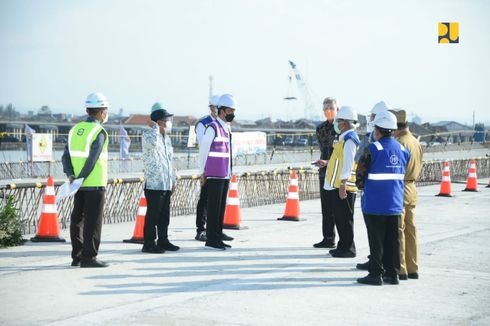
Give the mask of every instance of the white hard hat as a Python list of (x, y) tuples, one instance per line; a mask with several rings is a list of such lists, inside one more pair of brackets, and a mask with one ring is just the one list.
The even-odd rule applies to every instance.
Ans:
[(110, 106), (109, 101), (107, 100), (106, 96), (101, 93), (97, 92), (98, 93), (93, 93), (88, 95), (87, 98), (85, 102), (85, 107), (88, 108), (109, 108)]
[(209, 104), (210, 106), (214, 106), (217, 107), (218, 105), (219, 100), (220, 96), (218, 95), (214, 95), (212, 96), (211, 96), (209, 100)]
[(352, 107), (348, 106), (342, 106), (339, 110), (336, 115), (336, 120), (343, 119), (341, 120), (358, 121), (358, 115), (357, 113)]
[(396, 116), (392, 113), (388, 111), (383, 111), (379, 113), (378, 113), (373, 121), (373, 124), (378, 127), (381, 128), (389, 130), (396, 130), (397, 128), (397, 120)]
[(228, 94), (224, 94), (220, 96), (218, 103), (218, 108), (223, 106), (226, 107), (230, 108), (237, 109), (237, 105), (236, 101), (233, 96), (234, 95)]
[(393, 110), (392, 106), (388, 104), (388, 103), (384, 101), (379, 101), (381, 102), (376, 103), (371, 110), (370, 113), (375, 115), (379, 113), (384, 111)]

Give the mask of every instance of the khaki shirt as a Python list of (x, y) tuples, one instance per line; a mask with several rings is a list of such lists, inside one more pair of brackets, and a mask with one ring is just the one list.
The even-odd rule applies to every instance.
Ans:
[(419, 141), (415, 138), (411, 132), (407, 129), (400, 132), (397, 139), (410, 153), (410, 158), (408, 162), (406, 167), (404, 191), (404, 206), (415, 206), (417, 199), (417, 193), (416, 189), (415, 182), (418, 178), (421, 172), (422, 166), (422, 154), (423, 156), (422, 148)]
[(397, 138), (398, 142), (404, 146), (408, 150), (410, 154), (410, 158), (408, 163), (406, 167), (406, 171), (404, 181), (416, 181), (421, 173), (422, 165), (422, 157), (423, 153), (422, 148), (420, 143), (413, 135), (409, 130), (404, 130), (400, 132)]

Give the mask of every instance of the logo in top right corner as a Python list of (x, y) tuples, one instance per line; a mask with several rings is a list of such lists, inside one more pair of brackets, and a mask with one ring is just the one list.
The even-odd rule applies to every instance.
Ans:
[(457, 22), (442, 22), (438, 23), (438, 43), (442, 44), (455, 43), (459, 43), (459, 23)]

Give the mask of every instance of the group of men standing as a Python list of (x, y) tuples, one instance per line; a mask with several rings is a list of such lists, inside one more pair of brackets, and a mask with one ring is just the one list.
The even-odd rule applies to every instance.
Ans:
[[(87, 268), (108, 267), (107, 263), (97, 259), (100, 242), (105, 196), (105, 188), (107, 184), (108, 134), (102, 125), (108, 120), (109, 101), (102, 93), (92, 93), (87, 97), (85, 104), (87, 119), (78, 123), (70, 130), (68, 142), (62, 157), (63, 169), (71, 183), (76, 179), (82, 179), (81, 187), (75, 195), (70, 227), (70, 232), (72, 247), (72, 265)], [(205, 241), (205, 246), (213, 249), (224, 250), (232, 247), (222, 241), (230, 241), (234, 239), (223, 233), (223, 224), (229, 183), (232, 171), (232, 157), (230, 124), (234, 118), (234, 113), (237, 107), (234, 97), (228, 93), (211, 99), (209, 116), (199, 120), (196, 129), (200, 146), (201, 190), (196, 219), (197, 231), (196, 240)], [(149, 128), (143, 132), (142, 139), (144, 170), (144, 192), (147, 203), (144, 230), (144, 243), (142, 249), (144, 253), (160, 254), (166, 251), (176, 251), (181, 249), (169, 241), (168, 234), (171, 196), (176, 186), (176, 175), (173, 165), (173, 149), (170, 137), (173, 114), (169, 113), (159, 102), (152, 106), (148, 124)]]
[[(368, 276), (358, 279), (359, 283), (378, 285), (384, 283), (397, 284), (399, 279), (418, 278), (417, 241), (414, 213), (416, 202), (415, 182), (421, 170), (422, 151), (420, 144), (409, 131), (405, 111), (393, 109), (384, 102), (377, 103), (372, 110), (368, 125), (369, 131), (361, 141), (356, 132), (358, 113), (347, 105), (339, 109), (335, 98), (326, 98), (323, 104), (325, 120), (316, 130), (321, 150), (321, 158), (313, 163), (319, 168), (323, 240), (313, 246), (317, 248), (332, 248), (329, 252), (333, 257), (350, 258), (357, 256), (354, 238), (354, 207), (357, 191), (361, 189), (361, 205), (367, 230), (370, 249), (369, 261), (356, 267), (370, 272)], [(70, 232), (72, 247), (72, 266), (89, 267), (107, 267), (107, 263), (97, 259), (101, 230), (107, 180), (108, 134), (102, 126), (108, 119), (109, 102), (102, 93), (93, 93), (88, 96), (85, 105), (88, 117), (70, 130), (68, 142), (62, 158), (64, 170), (70, 181), (82, 178), (80, 190), (76, 193), (71, 217)], [(234, 240), (222, 232), (229, 184), (232, 173), (232, 137), (230, 125), (234, 118), (237, 105), (233, 95), (225, 94), (210, 98), (210, 114), (198, 120), (195, 127), (199, 149), (199, 158), (201, 190), (196, 212), (196, 240), (205, 242), (205, 247), (220, 250), (232, 247), (223, 241)], [(142, 137), (144, 172), (144, 193), (147, 201), (142, 252), (155, 254), (180, 250), (168, 240), (171, 196), (176, 186), (176, 175), (173, 165), (173, 149), (169, 134), (172, 127), (172, 115), (158, 102), (151, 107), (150, 119)], [(335, 226), (339, 237), (336, 244)]]
[[(360, 142), (355, 130), (358, 124), (358, 114), (351, 107), (343, 106), (339, 109), (335, 99), (329, 97), (324, 100), (323, 109), (326, 120), (318, 126), (316, 132), (321, 151), (320, 159), (312, 163), (320, 169), (319, 173), (322, 216), (322, 241), (313, 245), (316, 248), (332, 248), (329, 252), (333, 257), (344, 258), (356, 257), (356, 249), (354, 241), (354, 205), (357, 191), (361, 189), (361, 206), (367, 230), (370, 250), (369, 261), (362, 264), (357, 264), (357, 269), (368, 270), (369, 274), (357, 282), (370, 285), (399, 284), (399, 279), (418, 278), (417, 236), (414, 220), (414, 211), (416, 204), (416, 194), (415, 181), (420, 174), (422, 163), (422, 151), (420, 143), (409, 131), (405, 111), (393, 109), (383, 101), (376, 104), (371, 111), (368, 124), (368, 132)], [(335, 243), (335, 225), (340, 239)]]

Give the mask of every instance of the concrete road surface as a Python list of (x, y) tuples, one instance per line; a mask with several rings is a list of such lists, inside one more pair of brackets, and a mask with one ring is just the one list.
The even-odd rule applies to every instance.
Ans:
[[(194, 241), (194, 216), (177, 217), (171, 220), (170, 238), (182, 251), (160, 255), (142, 254), (140, 245), (121, 243), (132, 235), (134, 223), (103, 225), (103, 238), (99, 258), (109, 263), (111, 267), (103, 269), (85, 269), (70, 267), (70, 244), (32, 243), (19, 247), (0, 250), (0, 325), (349, 325), (353, 324), (412, 325), (490, 325), (490, 213), (490, 188), (482, 188), (480, 192), (460, 192), (464, 185), (453, 185), (454, 198), (435, 197), (439, 186), (419, 187), (419, 205), (417, 210), (420, 244), (420, 280), (401, 281), (399, 286), (389, 285), (375, 287), (357, 284), (355, 279), (367, 273), (355, 269), (355, 264), (366, 260), (368, 253), (366, 231), (357, 199), (355, 217), (355, 236), (359, 257), (348, 259), (332, 258), (325, 249), (313, 249), (311, 245), (321, 239), (320, 202), (316, 200), (301, 202), (302, 216), (307, 221), (295, 222), (276, 221), (283, 214), (284, 204), (242, 209), (242, 224), (249, 229), (226, 232), (234, 238), (233, 249), (222, 252), (206, 250), (201, 242)], [(69, 240), (66, 230), (62, 235)]]

